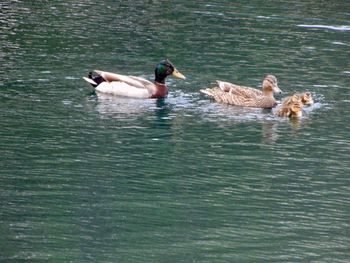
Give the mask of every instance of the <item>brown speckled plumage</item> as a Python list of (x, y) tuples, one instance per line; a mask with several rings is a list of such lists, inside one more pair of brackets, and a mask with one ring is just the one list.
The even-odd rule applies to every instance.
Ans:
[(280, 117), (301, 117), (302, 115), (302, 109), (303, 105), (301, 101), (296, 101), (298, 102), (291, 102), (288, 104), (283, 104), (276, 110), (275, 115), (276, 115)]
[(312, 96), (310, 92), (305, 92), (303, 93), (296, 93), (291, 96), (289, 96), (283, 99), (282, 102), (283, 105), (287, 105), (291, 103), (297, 102), (297, 101), (301, 102), (304, 106), (311, 105), (314, 103)]
[(275, 93), (279, 93), (282, 91), (278, 88), (276, 76), (269, 75), (264, 78), (262, 90), (258, 90), (250, 87), (241, 86), (230, 83), (229, 82), (217, 81), (217, 86), (210, 88), (199, 90), (203, 93), (213, 98), (217, 102), (240, 106), (262, 108), (272, 108), (277, 105), (276, 101), (273, 95)]

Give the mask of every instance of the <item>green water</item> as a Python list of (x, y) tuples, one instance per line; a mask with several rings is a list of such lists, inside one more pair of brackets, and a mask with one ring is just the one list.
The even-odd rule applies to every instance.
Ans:
[[(350, 71), (350, 1), (281, 1), (211, 1), (206, 4), (189, 1), (35, 1), (7, 1), (0, 3), (0, 128), (0, 262), (348, 262), (350, 257), (350, 137), (349, 133)], [(219, 79), (249, 86), (257, 87), (266, 74), (276, 74), (285, 96), (294, 92), (311, 91), (316, 102), (299, 121), (275, 117), (271, 111), (233, 107), (214, 103), (197, 91)], [(137, 100), (97, 95), (81, 77), (91, 70), (96, 69), (153, 78), (154, 65), (164, 58), (169, 58), (186, 77), (186, 81), (169, 78), (170, 96), (163, 100)]]

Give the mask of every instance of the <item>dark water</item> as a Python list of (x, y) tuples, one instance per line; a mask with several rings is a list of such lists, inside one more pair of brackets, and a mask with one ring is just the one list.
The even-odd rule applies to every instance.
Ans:
[[(350, 137), (349, 133), (350, 73), (350, 1), (238, 1), (212, 1), (208, 4), (189, 1), (153, 1), (7, 1), (0, 3), (0, 124), (0, 262), (350, 262)], [(267, 73), (275, 74), (285, 95), (306, 90), (311, 91), (316, 102), (300, 120), (275, 118), (271, 111), (237, 108), (214, 103), (197, 91), (218, 79), (256, 87)], [(92, 68), (152, 78), (153, 65), (164, 58), (169, 58), (187, 78), (186, 82), (169, 78), (170, 93), (167, 99), (145, 101), (96, 95), (81, 78)]]

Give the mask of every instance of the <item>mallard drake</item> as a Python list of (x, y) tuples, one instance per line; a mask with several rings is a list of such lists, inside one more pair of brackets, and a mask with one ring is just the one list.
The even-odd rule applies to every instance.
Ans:
[(277, 103), (274, 97), (274, 93), (282, 93), (277, 84), (277, 78), (272, 75), (268, 75), (264, 78), (262, 86), (262, 91), (257, 89), (249, 87), (241, 86), (227, 82), (217, 81), (217, 86), (210, 88), (199, 90), (203, 93), (211, 97), (216, 101), (238, 106), (252, 107), (259, 108), (271, 108), (276, 107)]
[(283, 104), (276, 110), (275, 115), (276, 115), (280, 117), (301, 117), (302, 115), (302, 111), (303, 103), (295, 96), (293, 96), (288, 104)]
[(162, 98), (166, 97), (168, 93), (168, 89), (165, 83), (165, 80), (167, 76), (171, 75), (181, 79), (185, 79), (186, 77), (178, 71), (174, 65), (168, 60), (164, 60), (156, 65), (155, 72), (155, 78), (154, 82), (149, 81), (143, 78), (134, 76), (128, 76), (104, 71), (96, 70), (97, 76), (93, 76), (92, 72), (89, 73), (88, 77), (83, 77), (86, 81), (90, 83), (95, 89), (98, 92), (120, 96), (136, 98)]
[(282, 100), (282, 104), (284, 104), (284, 105), (292, 103), (296, 101), (300, 101), (304, 106), (308, 106), (313, 104), (314, 102), (312, 96), (310, 92), (306, 92), (302, 93), (296, 93), (291, 96), (289, 96), (285, 98)]

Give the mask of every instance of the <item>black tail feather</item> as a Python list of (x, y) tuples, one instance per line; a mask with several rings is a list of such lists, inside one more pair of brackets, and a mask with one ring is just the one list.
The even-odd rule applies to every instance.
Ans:
[(89, 78), (93, 80), (96, 84), (97, 85), (93, 84), (90, 84), (94, 87), (96, 87), (101, 83), (105, 81), (105, 79), (101, 76), (99, 75), (93, 76), (93, 73), (91, 72), (89, 72), (88, 77)]

